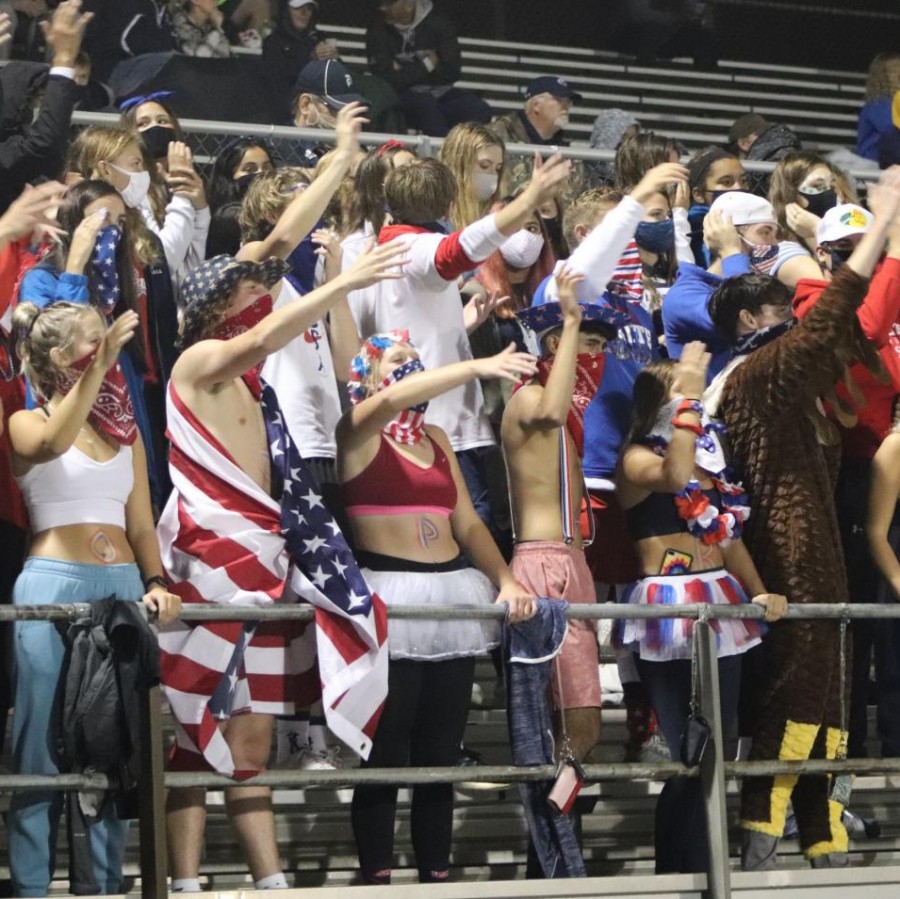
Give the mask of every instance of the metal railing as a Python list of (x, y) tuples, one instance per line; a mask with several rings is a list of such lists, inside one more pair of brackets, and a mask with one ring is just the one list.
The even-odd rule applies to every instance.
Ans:
[[(297, 147), (300, 140), (327, 145), (335, 144), (336, 136), (334, 130), (195, 119), (181, 119), (180, 124), (195, 156), (202, 162), (208, 162), (218, 156), (224, 145), (234, 137), (241, 136), (264, 138), (271, 142), (281, 161), (290, 164), (302, 164), (301, 150)], [(535, 152), (546, 156), (550, 152), (558, 152), (566, 158), (592, 162), (611, 162), (616, 158), (613, 150), (599, 150), (581, 146), (553, 147), (529, 144), (506, 143), (507, 153), (513, 156), (534, 156)], [(435, 156), (445, 139), (421, 134), (388, 134), (363, 132), (358, 138), (363, 147), (379, 146), (389, 140), (399, 140), (423, 157)], [(75, 112), (72, 117), (73, 126), (82, 127), (98, 124), (115, 125), (121, 121), (117, 114)], [(855, 169), (846, 173), (860, 182), (871, 182), (878, 179), (880, 172), (876, 169)], [(742, 160), (744, 168), (751, 172), (773, 172), (776, 163)]]
[[(675, 762), (594, 764), (583, 766), (589, 782), (663, 779), (677, 774), (701, 778), (708, 824), (709, 865), (707, 872), (707, 895), (712, 899), (730, 899), (731, 875), (726, 813), (726, 778), (735, 777), (840, 773), (900, 774), (900, 759), (867, 759), (731, 762), (724, 760), (716, 638), (709, 622), (715, 619), (762, 619), (765, 611), (758, 605), (724, 606), (694, 605), (669, 607), (605, 604), (568, 607), (567, 618), (581, 620), (683, 618), (694, 619), (701, 708), (711, 727), (711, 740), (698, 768), (688, 768)], [(143, 899), (163, 899), (167, 894), (165, 788), (205, 787), (217, 789), (236, 785), (227, 775), (201, 772), (165, 772), (160, 695), (158, 686), (147, 692), (141, 707), (141, 769), (138, 782), (141, 889)], [(325, 771), (269, 771), (242, 782), (240, 786), (303, 787), (350, 787), (360, 784), (454, 783), (471, 780), (471, 769), (447, 768), (366, 769)], [(313, 620), (316, 610), (306, 605), (287, 604), (264, 607), (185, 605), (181, 617), (187, 621), (234, 620)], [(115, 786), (105, 774), (0, 775), (0, 792), (99, 789)], [(900, 605), (862, 604), (813, 604), (790, 606), (785, 619), (900, 619)], [(503, 607), (458, 605), (437, 610), (426, 605), (387, 609), (389, 619), (503, 619)], [(65, 605), (0, 606), (0, 621), (72, 621), (90, 612), (89, 603)], [(553, 766), (484, 765), (478, 767), (478, 778), (505, 783), (548, 780), (556, 774)]]

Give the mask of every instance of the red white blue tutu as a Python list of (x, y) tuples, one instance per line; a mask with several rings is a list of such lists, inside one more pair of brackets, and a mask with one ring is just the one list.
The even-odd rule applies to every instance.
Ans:
[[(722, 568), (702, 572), (648, 577), (628, 585), (620, 602), (635, 605), (674, 606), (692, 604), (739, 605), (750, 601), (739, 581)], [(694, 618), (657, 618), (653, 619), (625, 619), (616, 621), (612, 639), (615, 647), (640, 653), (642, 659), (652, 661), (666, 661), (691, 658)], [(751, 619), (709, 619), (717, 640), (718, 657), (740, 654), (759, 644), (765, 629), (764, 622)]]

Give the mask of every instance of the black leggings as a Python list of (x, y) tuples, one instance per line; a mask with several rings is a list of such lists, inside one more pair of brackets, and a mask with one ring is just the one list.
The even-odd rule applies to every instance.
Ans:
[[(474, 674), (474, 657), (443, 661), (391, 660), (389, 668), (389, 692), (368, 761), (362, 767), (453, 766), (456, 762), (466, 723)], [(398, 785), (357, 786), (352, 800), (352, 821), (362, 875), (370, 883), (389, 882), (393, 858), (394, 827)], [(446, 879), (452, 836), (453, 784), (414, 785), (411, 812), (411, 836), (421, 882)]]

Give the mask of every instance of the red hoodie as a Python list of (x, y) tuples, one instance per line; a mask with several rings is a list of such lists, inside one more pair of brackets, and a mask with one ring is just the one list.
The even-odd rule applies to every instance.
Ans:
[[(863, 333), (877, 347), (890, 379), (889, 384), (881, 384), (864, 365), (857, 363), (850, 368), (850, 373), (866, 401), (865, 407), (857, 409), (858, 423), (853, 429), (842, 429), (843, 455), (848, 458), (871, 459), (891, 427), (894, 401), (900, 390), (900, 258), (886, 257), (872, 277), (867, 294), (857, 314)], [(828, 283), (820, 280), (802, 279), (797, 284), (793, 301), (795, 316), (802, 318), (818, 300)], [(850, 401), (850, 397), (843, 383), (838, 383), (836, 392), (841, 399)]]

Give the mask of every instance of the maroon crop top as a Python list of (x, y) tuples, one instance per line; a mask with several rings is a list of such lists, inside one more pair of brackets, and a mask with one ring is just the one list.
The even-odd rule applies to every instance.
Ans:
[(388, 437), (382, 434), (378, 452), (366, 469), (341, 486), (343, 501), (349, 516), (425, 513), (437, 514), (449, 517), (456, 505), (457, 492), (447, 456), (439, 444), (431, 440), (435, 458), (431, 466), (423, 468), (402, 456)]

